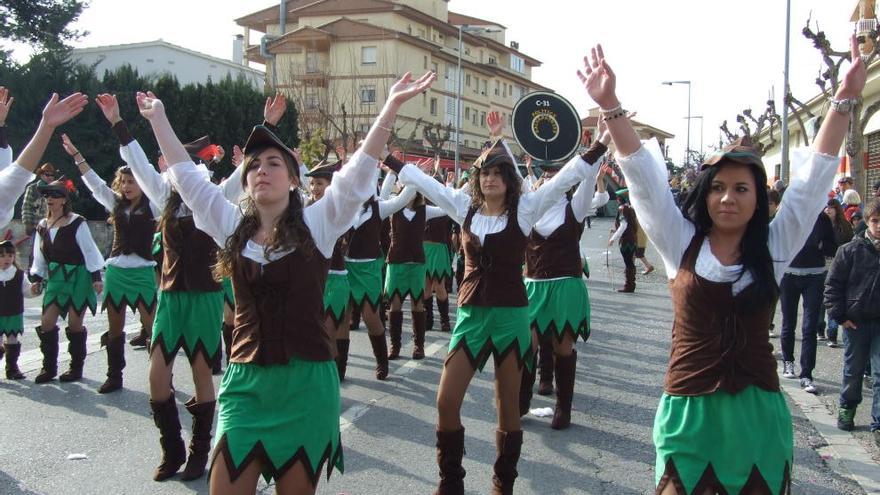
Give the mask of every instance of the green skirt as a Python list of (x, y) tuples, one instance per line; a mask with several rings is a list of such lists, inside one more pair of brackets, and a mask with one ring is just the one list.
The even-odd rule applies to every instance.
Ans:
[(108, 264), (105, 275), (104, 300), (101, 310), (106, 310), (109, 305), (118, 312), (122, 312), (127, 306), (134, 311), (142, 302), (149, 312), (153, 312), (157, 302), (157, 287), (154, 267), (130, 268), (119, 268)]
[(235, 310), (235, 301), (232, 283), (230, 277), (224, 277), (221, 282), (221, 286), (224, 298), (224, 302), (230, 309)]
[(793, 462), (793, 432), (791, 415), (781, 392), (770, 392), (751, 385), (740, 393), (732, 394), (721, 391), (699, 396), (677, 396), (663, 395), (655, 417), (653, 436), (656, 452), (655, 479), (658, 493), (669, 483), (673, 483), (681, 493), (704, 493), (707, 488), (732, 494), (745, 493), (765, 493), (754, 489), (766, 485), (773, 494), (789, 494)]
[(534, 365), (531, 332), (528, 321), (528, 307), (487, 307), (470, 305), (458, 306), (455, 326), (450, 339), (447, 360), (459, 349), (463, 351), (474, 368), (482, 371), (490, 356), (494, 356), (496, 368), (509, 353), (514, 351), (521, 369), (525, 364), (530, 371)]
[(427, 276), (433, 281), (440, 282), (452, 276), (452, 257), (448, 247), (445, 244), (433, 242), (424, 242), (423, 245), (425, 256), (425, 265)]
[(409, 295), (415, 302), (422, 299), (424, 295), (426, 273), (424, 264), (418, 263), (403, 263), (401, 264), (388, 264), (386, 269), (385, 290), (385, 294), (388, 300), (396, 296), (402, 301)]
[(54, 262), (49, 262), (49, 275), (45, 281), (45, 289), (43, 299), (43, 309), (53, 305), (60, 309), (61, 317), (66, 318), (68, 311), (73, 310), (78, 314), (83, 315), (86, 308), (89, 308), (93, 316), (97, 308), (97, 296), (94, 290), (91, 273), (86, 269), (85, 265), (64, 265)]
[(382, 278), (383, 259), (378, 259), (370, 261), (358, 262), (345, 261), (348, 277), (351, 289), (350, 299), (355, 307), (362, 307), (368, 304), (374, 311), (378, 308), (383, 289)]
[(219, 409), (216, 436), (217, 440), (211, 463), (217, 462), (220, 455), (224, 456), (231, 480), (236, 480), (252, 461), (259, 460), (265, 480), (279, 479), (298, 461), (302, 462), (315, 487), (326, 462), (328, 479), (334, 466), (341, 474), (344, 470), (339, 421), (341, 406), (338, 374), (335, 361), (310, 361), (293, 358), (285, 365), (261, 366), (250, 363), (230, 363), (221, 381), (218, 399)]
[(223, 316), (223, 295), (221, 291), (203, 292), (171, 291), (159, 291), (158, 304), (153, 326), (151, 350), (160, 349), (164, 356), (166, 363), (171, 363), (179, 349), (183, 348), (191, 364), (195, 359), (200, 352), (208, 363), (212, 363), (220, 349), (221, 327)]
[(579, 278), (565, 278), (556, 280), (542, 281), (525, 280), (525, 285), (529, 303), (529, 323), (543, 337), (549, 330), (556, 337), (557, 341), (562, 341), (565, 334), (570, 335), (575, 342), (580, 336), (585, 341), (590, 337), (590, 305), (588, 293), (585, 283)]
[(333, 322), (334, 326), (338, 327), (344, 317), (349, 301), (351, 289), (347, 275), (342, 274), (330, 273), (326, 279), (323, 299), (325, 317), (329, 317)]
[(5, 316), (0, 316), (0, 335), (15, 336), (23, 334), (23, 314), (17, 314), (19, 315)]

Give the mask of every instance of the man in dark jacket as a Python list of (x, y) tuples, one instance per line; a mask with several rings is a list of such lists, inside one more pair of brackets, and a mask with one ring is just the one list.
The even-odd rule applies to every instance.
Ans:
[(825, 285), (825, 303), (829, 317), (842, 322), (845, 350), (842, 386), (839, 401), (838, 428), (849, 432), (853, 429), (856, 408), (862, 399), (862, 383), (864, 371), (870, 359), (873, 375), (872, 430), (875, 442), (880, 446), (880, 198), (874, 198), (865, 208), (865, 217), (868, 228), (863, 235), (858, 235), (839, 249), (832, 263)]
[[(836, 238), (830, 218), (823, 213), (819, 214), (809, 237), (786, 271), (780, 284), (780, 303), (782, 314), (781, 344), (783, 357), (783, 377), (788, 378), (800, 378), (801, 388), (810, 393), (816, 393), (812, 374), (816, 360), (817, 332), (822, 321), (821, 314), (823, 284), (826, 277), (825, 259), (833, 257), (837, 248)], [(800, 361), (801, 371), (799, 377), (794, 370), (794, 349), (798, 307), (801, 296), (803, 300), (802, 340)]]

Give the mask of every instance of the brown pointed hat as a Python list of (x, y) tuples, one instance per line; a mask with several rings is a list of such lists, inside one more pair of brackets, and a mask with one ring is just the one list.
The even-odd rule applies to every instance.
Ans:
[(507, 151), (501, 139), (495, 139), (488, 143), (481, 155), (473, 162), (473, 168), (480, 169), (486, 167), (506, 164), (507, 165), (515, 167), (515, 163), (513, 158)]
[(336, 161), (323, 161), (314, 167), (307, 173), (305, 175), (308, 177), (323, 178), (331, 181), (333, 174), (341, 169), (342, 162), (338, 160)]
[(72, 180), (66, 178), (62, 177), (46, 185), (39, 185), (37, 188), (39, 193), (43, 195), (49, 195), (55, 197), (61, 197), (68, 198), (71, 193), (75, 192), (75, 186)]
[(763, 163), (757, 150), (753, 144), (749, 136), (744, 136), (735, 140), (710, 156), (701, 166), (701, 171), (725, 161), (753, 165), (758, 166), (763, 172), (764, 168)]
[(267, 127), (263, 125), (255, 125), (246, 142), (243, 151), (246, 156), (251, 151), (258, 148), (271, 147), (275, 147), (279, 149), (290, 156), (293, 160), (295, 167), (299, 167), (300, 165), (293, 151), (273, 132)]

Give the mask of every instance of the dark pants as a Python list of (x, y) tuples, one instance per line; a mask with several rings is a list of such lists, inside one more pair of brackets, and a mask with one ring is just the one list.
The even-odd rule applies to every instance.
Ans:
[(865, 369), (870, 364), (872, 369), (873, 387), (872, 418), (871, 431), (880, 429), (880, 320), (872, 320), (865, 322), (854, 322), (858, 328), (854, 329), (841, 328), (844, 345), (844, 364), (842, 385), (839, 402), (840, 407), (847, 408), (854, 408), (859, 405), (862, 400), (862, 387)]
[(782, 314), (781, 344), (784, 361), (794, 361), (795, 328), (797, 324), (798, 301), (803, 297), (802, 343), (800, 360), (801, 370), (800, 377), (812, 379), (812, 372), (815, 366), (817, 342), (817, 333), (820, 323), (825, 324), (821, 320), (821, 308), (824, 286), (825, 274), (803, 275), (794, 275), (786, 273), (780, 285), (780, 303)]

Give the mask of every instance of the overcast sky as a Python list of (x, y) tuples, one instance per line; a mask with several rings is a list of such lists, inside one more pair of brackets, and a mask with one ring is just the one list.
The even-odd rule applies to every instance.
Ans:
[[(571, 100), (582, 115), (593, 105), (574, 74), (591, 45), (600, 41), (619, 79), (618, 94), (626, 109), (638, 111), (638, 119), (677, 135), (670, 152), (678, 160), (685, 149), (687, 102), (687, 86), (661, 86), (663, 80), (692, 80), (692, 115), (704, 116), (703, 136), (705, 147), (718, 142), (720, 121), (733, 119), (742, 108), (751, 107), (759, 114), (772, 87), (776, 89), (777, 101), (781, 102), (783, 74), (785, 26), (785, 0), (620, 0), (603, 2), (592, 0), (543, 0), (539, 2), (502, 0), (451, 0), (451, 10), (501, 23), (508, 28), (508, 41), (519, 41), (521, 51), (544, 62), (534, 73), (534, 79)], [(162, 39), (191, 49), (230, 59), (233, 36), (244, 32), (232, 20), (273, 4), (267, 1), (217, 0), (152, 0), (148, 3), (130, 0), (92, 0), (75, 27), (91, 32), (74, 46), (86, 47)], [(822, 65), (817, 52), (800, 32), (811, 13), (839, 51), (847, 48), (852, 25), (849, 20), (857, 0), (792, 0), (791, 83), (795, 96), (805, 101), (819, 93), (813, 81)], [(694, 119), (691, 130), (691, 147), (695, 149), (700, 145), (700, 121)], [(17, 46), (17, 58), (26, 58), (27, 50)]]

